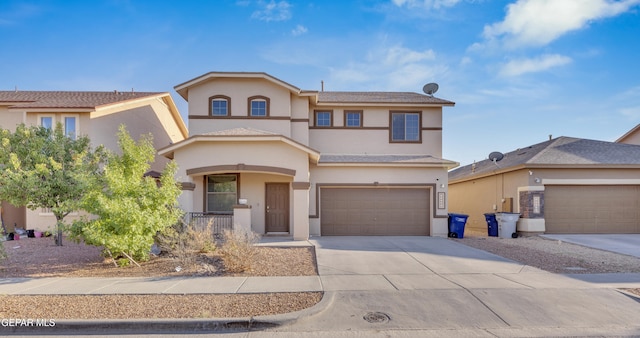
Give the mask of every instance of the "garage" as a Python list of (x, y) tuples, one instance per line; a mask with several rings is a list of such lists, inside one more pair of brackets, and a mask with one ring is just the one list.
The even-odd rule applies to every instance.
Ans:
[(640, 185), (551, 185), (545, 187), (544, 200), (546, 233), (565, 234), (573, 234), (582, 233), (586, 234), (619, 233), (640, 233)]
[(424, 235), (430, 235), (430, 190), (425, 188), (387, 187), (357, 188), (330, 188), (326, 187), (321, 189), (320, 194), (321, 235), (353, 236), (370, 235), (376, 236), (385, 235), (405, 236)]

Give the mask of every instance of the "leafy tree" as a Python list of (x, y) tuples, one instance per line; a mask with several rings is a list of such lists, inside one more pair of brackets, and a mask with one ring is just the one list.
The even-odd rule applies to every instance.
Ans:
[(0, 128), (0, 200), (7, 201), (15, 206), (24, 206), (33, 210), (40, 208), (51, 210), (56, 219), (57, 232), (56, 245), (62, 245), (62, 237), (65, 217), (71, 213), (79, 210), (82, 198), (98, 168), (100, 150), (92, 151), (89, 139), (85, 137), (72, 138), (65, 136), (61, 123), (53, 130), (40, 126), (28, 127), (21, 123), (14, 132)]
[(177, 198), (181, 192), (173, 178), (178, 168), (174, 162), (170, 162), (164, 169), (158, 183), (154, 178), (143, 175), (148, 171), (156, 153), (151, 135), (142, 137), (137, 143), (130, 137), (125, 127), (121, 126), (118, 135), (121, 154), (108, 153), (106, 164), (94, 187), (86, 195), (83, 202), (83, 209), (96, 216), (92, 219), (74, 222), (71, 232), (74, 237), (83, 239), (86, 244), (104, 247), (106, 252), (114, 258), (125, 257), (132, 261), (139, 260), (147, 260), (156, 234), (177, 222), (182, 214), (177, 205)]

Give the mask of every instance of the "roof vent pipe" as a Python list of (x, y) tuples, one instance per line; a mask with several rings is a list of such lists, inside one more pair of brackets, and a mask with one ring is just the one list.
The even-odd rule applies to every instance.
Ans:
[(321, 91), (324, 91), (324, 82), (325, 81), (321, 80)]

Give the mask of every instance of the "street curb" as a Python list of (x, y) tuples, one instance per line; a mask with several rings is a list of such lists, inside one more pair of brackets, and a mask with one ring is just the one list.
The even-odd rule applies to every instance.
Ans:
[(137, 320), (133, 319), (93, 320), (56, 320), (54, 325), (43, 326), (31, 325), (19, 325), (0, 327), (0, 335), (66, 335), (89, 334), (147, 334), (160, 333), (164, 334), (179, 333), (235, 332), (258, 331), (292, 324), (302, 318), (310, 317), (323, 312), (333, 303), (333, 293), (325, 293), (319, 303), (309, 308), (294, 312), (282, 314), (251, 317), (202, 319), (143, 319)]

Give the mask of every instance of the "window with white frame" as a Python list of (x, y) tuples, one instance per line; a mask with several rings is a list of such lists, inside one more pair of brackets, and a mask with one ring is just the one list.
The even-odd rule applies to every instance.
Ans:
[(253, 117), (265, 117), (269, 116), (269, 99), (265, 97), (259, 96), (249, 98), (249, 115)]
[(53, 130), (54, 128), (54, 116), (52, 115), (39, 115), (38, 118), (38, 125), (48, 129)]
[(316, 111), (315, 114), (315, 126), (318, 127), (331, 127), (332, 125), (332, 111)]
[(217, 117), (226, 116), (230, 116), (230, 98), (222, 95), (217, 95), (219, 96), (214, 96), (210, 98), (210, 110), (211, 116), (219, 116)]
[(63, 119), (63, 124), (64, 132), (65, 136), (66, 136), (72, 139), (76, 139), (78, 134), (78, 120), (76, 116), (64, 116)]
[(362, 111), (345, 111), (345, 127), (362, 127)]

